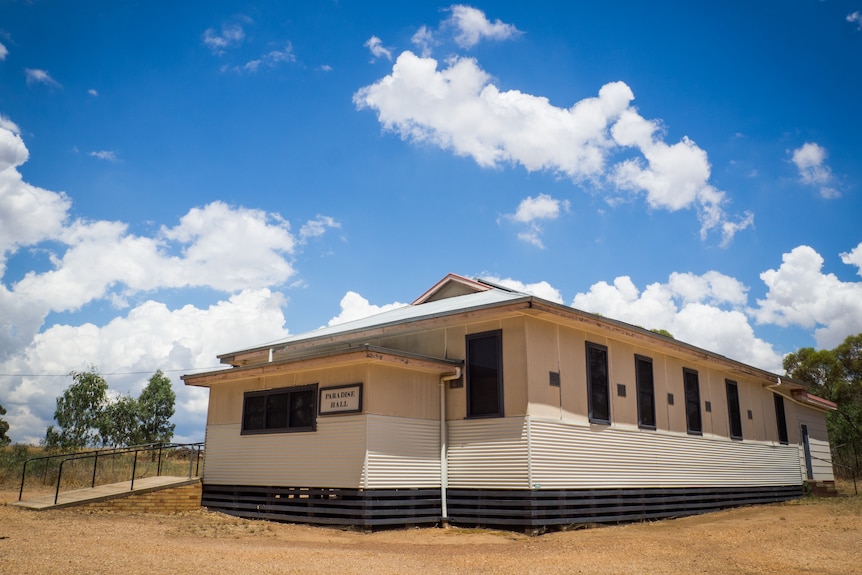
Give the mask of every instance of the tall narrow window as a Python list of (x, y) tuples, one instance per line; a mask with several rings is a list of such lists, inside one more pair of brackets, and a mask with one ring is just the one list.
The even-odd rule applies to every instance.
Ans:
[(652, 359), (643, 356), (635, 355), (638, 419), (638, 424), (640, 428), (656, 429), (656, 424), (654, 385), (653, 366)]
[(787, 445), (789, 443), (784, 401), (783, 396), (774, 393), (774, 402), (779, 442), (781, 444)]
[(586, 346), (586, 356), (589, 420), (592, 422), (610, 424), (610, 403), (607, 347), (587, 341)]
[(726, 380), (726, 390), (730, 430), (730, 438), (739, 440), (743, 439), (742, 422), (740, 412), (738, 386), (736, 381)]
[(467, 335), (466, 340), (466, 374), (467, 396), (467, 417), (500, 417), (504, 416), (503, 400), (502, 339), (502, 331), (496, 331)]
[(687, 433), (692, 434), (702, 434), (702, 422), (700, 405), (699, 382), (698, 371), (683, 367), (686, 414)]

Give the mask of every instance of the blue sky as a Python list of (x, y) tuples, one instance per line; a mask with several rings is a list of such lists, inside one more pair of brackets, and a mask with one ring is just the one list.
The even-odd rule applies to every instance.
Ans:
[(504, 2), (467, 4), (362, 2), (0, 2), (0, 398), (15, 441), (38, 441), (72, 370), (98, 366), (114, 392), (137, 395), (151, 373), (162, 368), (176, 383), (178, 439), (201, 440), (207, 393), (181, 386), (180, 374), (217, 365), (217, 355), (408, 303), (449, 272), (495, 280), (543, 297), (649, 328), (665, 328), (681, 340), (778, 372), (783, 355), (804, 346), (833, 347), (862, 328), (862, 242), (860, 184), (862, 1), (817, 1), (596, 3)]

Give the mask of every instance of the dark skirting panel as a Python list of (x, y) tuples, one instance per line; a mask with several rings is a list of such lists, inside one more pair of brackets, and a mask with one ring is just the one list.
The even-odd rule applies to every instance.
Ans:
[(739, 506), (780, 502), (803, 496), (802, 486), (770, 487), (686, 488), (542, 490), (525, 491), (458, 489), (449, 489), (447, 499), (450, 522), (456, 524), (510, 528), (525, 527), (533, 528), (601, 523), (619, 523), (686, 516)]
[[(785, 501), (803, 496), (802, 485), (791, 486), (707, 488), (536, 490), (450, 489), (447, 496), (449, 523), (463, 526), (482, 526), (512, 529), (539, 529), (598, 523), (618, 523), (686, 516), (732, 507)], [(441, 522), (441, 502), (439, 489), (378, 489), (372, 490), (284, 487), (226, 486), (203, 483), (202, 502), (204, 507), (237, 516), (287, 522), (354, 526), (368, 528), (387, 526), (434, 524)]]
[(440, 522), (441, 502), (439, 489), (387, 489), (369, 490), (322, 488), (237, 486), (215, 485), (204, 483), (202, 491), (202, 506), (236, 516), (286, 522), (367, 527), (402, 525), (434, 524)]

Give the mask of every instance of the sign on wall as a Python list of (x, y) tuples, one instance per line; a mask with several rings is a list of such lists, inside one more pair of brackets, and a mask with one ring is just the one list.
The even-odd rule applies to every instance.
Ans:
[(361, 412), (362, 408), (362, 383), (357, 383), (348, 385), (332, 387), (320, 388), (319, 393), (319, 414), (324, 415)]

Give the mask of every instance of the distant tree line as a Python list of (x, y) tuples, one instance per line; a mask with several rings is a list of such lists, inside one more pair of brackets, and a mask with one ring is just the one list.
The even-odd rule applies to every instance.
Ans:
[(48, 427), (42, 443), (47, 450), (63, 452), (98, 446), (123, 446), (162, 442), (169, 442), (173, 437), (175, 425), (169, 421), (175, 412), (175, 397), (170, 380), (159, 370), (150, 379), (138, 398), (124, 394), (110, 399), (108, 392), (108, 384), (94, 367), (87, 371), (71, 372), (72, 383), (57, 399), (54, 417), (56, 424)]

